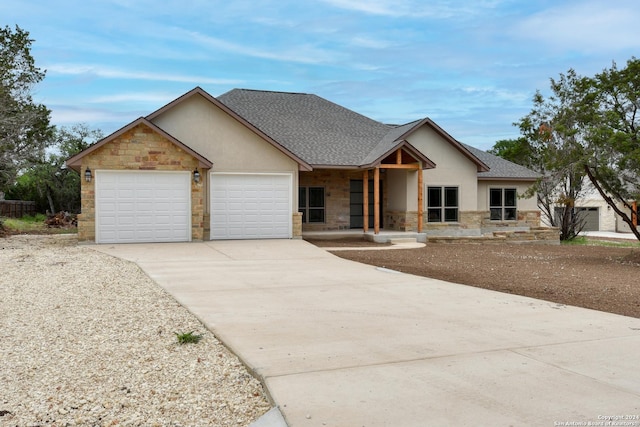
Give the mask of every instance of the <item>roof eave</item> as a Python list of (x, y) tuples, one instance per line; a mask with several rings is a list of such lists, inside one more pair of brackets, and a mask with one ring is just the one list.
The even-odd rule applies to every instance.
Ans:
[(344, 165), (322, 164), (312, 164), (310, 169), (309, 170), (309, 171), (317, 169), (332, 169), (339, 170), (337, 169), (345, 170), (349, 170), (358, 169), (362, 167), (358, 165)]
[(195, 88), (150, 114), (145, 117), (150, 121), (167, 111), (173, 108), (196, 94), (201, 96), (219, 108), (273, 146), (291, 159), (297, 162), (301, 171), (310, 171), (314, 168), (308, 163), (287, 149), (275, 140), (238, 114), (229, 107), (211, 95), (199, 86)]
[(478, 180), (485, 181), (517, 181), (534, 182), (538, 180), (540, 178), (530, 177), (492, 177), (478, 176)]
[(200, 168), (209, 169), (212, 167), (213, 163), (186, 145), (151, 122), (143, 117), (141, 117), (104, 138), (98, 141), (89, 147), (66, 160), (65, 164), (72, 169), (78, 172), (81, 172), (81, 164), (82, 158), (122, 135), (137, 126), (142, 124), (148, 127), (152, 130), (168, 140), (198, 160)]
[(412, 155), (422, 162), (422, 169), (431, 169), (436, 167), (436, 164), (414, 147), (406, 140), (402, 140), (392, 148), (388, 150), (382, 155), (372, 162), (359, 166), (363, 168), (383, 167), (382, 160), (390, 155), (399, 149), (404, 149)]
[(450, 143), (466, 157), (477, 165), (477, 172), (488, 172), (491, 168), (487, 165), (468, 150), (458, 141), (449, 134), (432, 120), (427, 117), (419, 121), (402, 135), (397, 140), (405, 139), (422, 126), (427, 124), (442, 137)]

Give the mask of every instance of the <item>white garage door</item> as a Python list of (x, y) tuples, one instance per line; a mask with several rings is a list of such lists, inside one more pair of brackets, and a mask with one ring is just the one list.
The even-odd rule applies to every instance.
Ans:
[(211, 173), (211, 239), (249, 239), (272, 238), (292, 238), (291, 215), (291, 198), (292, 174), (239, 174)]
[(191, 174), (187, 172), (128, 171), (96, 171), (95, 177), (96, 193), (96, 243), (168, 242), (191, 241)]

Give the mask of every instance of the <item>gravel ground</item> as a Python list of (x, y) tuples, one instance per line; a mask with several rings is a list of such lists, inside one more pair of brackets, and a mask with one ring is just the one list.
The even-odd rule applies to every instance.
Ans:
[[(75, 235), (52, 236), (13, 236), (0, 239), (0, 411), (0, 426), (247, 426), (271, 408), (261, 385), (231, 353), (190, 313), (150, 280), (136, 265), (77, 245)], [(178, 345), (175, 333), (191, 332), (204, 335), (200, 343)]]

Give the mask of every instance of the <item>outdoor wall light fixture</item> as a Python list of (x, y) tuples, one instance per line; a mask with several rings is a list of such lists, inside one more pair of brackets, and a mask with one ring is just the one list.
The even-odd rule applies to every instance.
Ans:
[(87, 183), (91, 182), (92, 178), (92, 173), (89, 167), (87, 167), (84, 173), (85, 180)]
[(196, 184), (200, 182), (200, 174), (198, 170), (196, 168), (193, 172), (193, 180)]

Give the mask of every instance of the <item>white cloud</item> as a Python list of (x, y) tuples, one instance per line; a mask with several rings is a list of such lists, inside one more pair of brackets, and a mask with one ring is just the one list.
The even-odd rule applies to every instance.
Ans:
[(640, 49), (639, 25), (640, 19), (640, 4), (635, 0), (620, 0), (615, 2), (609, 2), (605, 5), (600, 1), (582, 1), (571, 4), (550, 8), (533, 15), (517, 24), (513, 30), (519, 37), (537, 40), (545, 44), (549, 49), (562, 51), (571, 50), (583, 52), (591, 52), (595, 51), (612, 52), (625, 49)]
[(358, 0), (321, 0), (324, 2), (338, 8), (356, 11), (368, 14), (395, 17), (412, 17), (450, 18), (455, 17), (458, 19), (463, 15), (474, 15), (485, 9), (490, 9), (494, 8), (502, 2), (501, 0), (481, 0), (466, 2), (453, 2), (446, 0), (432, 0), (428, 2), (421, 0), (370, 0), (366, 1)]
[(231, 52), (235, 54), (264, 59), (280, 61), (310, 64), (333, 63), (339, 60), (340, 55), (336, 54), (336, 52), (318, 48), (312, 45), (306, 44), (294, 44), (293, 47), (252, 47), (245, 45), (231, 42), (218, 38), (205, 35), (197, 32), (187, 31), (188, 38), (210, 48)]
[(130, 122), (133, 118), (148, 114), (148, 112), (114, 111), (102, 109), (73, 107), (62, 105), (51, 105), (52, 112), (51, 116), (53, 123), (59, 125), (68, 125), (80, 123), (90, 123), (93, 125), (110, 124), (112, 128), (116, 125), (120, 126), (124, 123)]
[(482, 87), (469, 86), (461, 88), (462, 92), (474, 96), (479, 96), (486, 100), (490, 100), (493, 103), (506, 101), (512, 103), (520, 103), (529, 101), (531, 97), (530, 93), (512, 91), (494, 87)]
[(336, 7), (344, 9), (357, 11), (375, 15), (396, 16), (401, 16), (407, 13), (406, 7), (399, 2), (393, 2), (395, 5), (388, 1), (374, 0), (363, 1), (357, 0), (323, 0), (324, 2)]
[(174, 74), (156, 73), (141, 71), (132, 71), (115, 68), (106, 67), (101, 65), (79, 64), (51, 64), (45, 67), (48, 72), (53, 74), (70, 75), (86, 75), (112, 79), (124, 79), (178, 82), (204, 84), (216, 84), (231, 85), (240, 83), (240, 80), (228, 79), (213, 79), (206, 77), (181, 74)]
[(105, 95), (91, 98), (85, 101), (92, 104), (100, 104), (123, 103), (123, 102), (130, 103), (155, 103), (162, 104), (167, 103), (176, 98), (175, 94), (163, 93), (153, 93), (131, 92), (126, 93)]
[(388, 41), (364, 36), (358, 36), (351, 39), (351, 44), (355, 46), (360, 47), (374, 49), (385, 49), (391, 47), (392, 44)]

